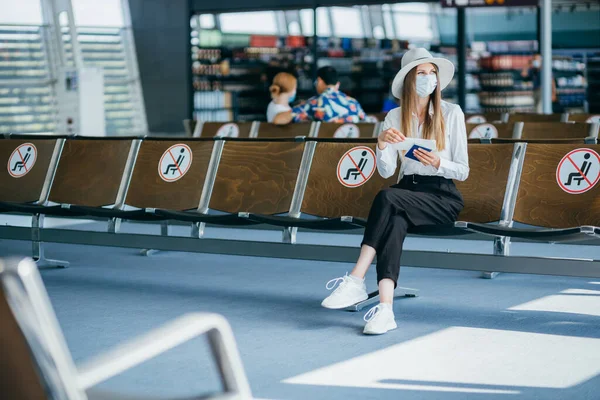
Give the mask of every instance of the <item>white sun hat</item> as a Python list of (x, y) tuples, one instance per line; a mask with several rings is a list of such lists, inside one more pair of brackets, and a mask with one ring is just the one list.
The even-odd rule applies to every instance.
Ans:
[(425, 48), (416, 48), (410, 50), (403, 55), (401, 62), (401, 68), (394, 78), (392, 85), (392, 94), (397, 98), (401, 98), (405, 77), (413, 68), (420, 64), (429, 63), (435, 64), (438, 68), (439, 72), (440, 89), (443, 90), (451, 81), (453, 77), (455, 68), (452, 62), (444, 58), (434, 58)]

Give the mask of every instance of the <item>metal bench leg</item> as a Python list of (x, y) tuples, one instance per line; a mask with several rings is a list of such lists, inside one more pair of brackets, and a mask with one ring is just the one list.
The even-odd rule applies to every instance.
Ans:
[(494, 279), (497, 275), (498, 277), (499, 272), (482, 272), (481, 277), (485, 279)]
[[(162, 222), (161, 223), (161, 236), (165, 236), (163, 237), (169, 236), (170, 231), (170, 227), (168, 221), (164, 221)], [(156, 254), (160, 252), (160, 250), (150, 249), (142, 249), (140, 252), (141, 255), (150, 257), (151, 256)]]
[(32, 218), (32, 257), (38, 268), (66, 268), (71, 264), (66, 261), (50, 259), (46, 258), (45, 255), (40, 231), (43, 226), (43, 215), (34, 215)]
[[(354, 312), (360, 311), (364, 308), (372, 305), (379, 302), (379, 292), (378, 290), (369, 294), (369, 298), (366, 300), (355, 304), (345, 309)], [(394, 298), (398, 298), (402, 297), (406, 298), (417, 297), (419, 294), (419, 290), (410, 288), (397, 287), (394, 292)]]
[(288, 227), (283, 229), (282, 238), (282, 242), (288, 244), (294, 244), (296, 243), (297, 233), (298, 228), (296, 227)]
[[(494, 239), (494, 255), (501, 256), (508, 256), (510, 248), (510, 237), (499, 237)], [(482, 271), (481, 277), (485, 279), (493, 279), (500, 274), (498, 272)]]
[(191, 233), (191, 237), (196, 238), (202, 238), (204, 235), (205, 227), (206, 223), (194, 223), (192, 224)]

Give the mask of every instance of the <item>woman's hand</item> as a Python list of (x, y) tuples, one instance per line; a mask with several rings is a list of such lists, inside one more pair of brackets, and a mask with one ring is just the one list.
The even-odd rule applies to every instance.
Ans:
[(384, 150), (387, 146), (388, 143), (398, 143), (404, 141), (406, 138), (401, 132), (394, 128), (390, 128), (381, 133), (378, 138), (378, 146), (380, 150)]
[(422, 149), (418, 149), (413, 152), (416, 157), (422, 164), (426, 166), (431, 165), (438, 169), (439, 169), (440, 165), (440, 159), (438, 155), (433, 152), (427, 151)]

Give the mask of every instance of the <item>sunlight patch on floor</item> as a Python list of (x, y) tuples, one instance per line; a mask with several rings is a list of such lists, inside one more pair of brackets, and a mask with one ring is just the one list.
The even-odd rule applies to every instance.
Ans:
[(519, 394), (523, 388), (531, 387), (563, 389), (579, 384), (600, 374), (600, 339), (574, 337), (500, 330), (460, 327), (452, 327), (419, 338), (287, 379), (283, 383), (315, 385), (406, 390), (418, 390), (471, 393)]

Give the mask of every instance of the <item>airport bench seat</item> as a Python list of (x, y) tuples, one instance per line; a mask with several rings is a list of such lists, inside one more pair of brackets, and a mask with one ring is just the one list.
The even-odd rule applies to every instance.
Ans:
[(600, 232), (600, 228), (591, 226), (585, 226), (559, 229), (537, 228), (520, 228), (495, 226), (487, 224), (467, 223), (459, 224), (466, 229), (478, 233), (493, 236), (503, 236), (533, 241), (537, 241), (555, 243), (564, 243), (580, 241), (597, 237)]
[[(600, 224), (600, 185), (596, 185), (600, 179), (600, 144), (575, 144), (521, 143), (526, 150), (521, 167), (522, 171), (518, 178), (518, 189), (515, 199), (513, 221), (527, 225), (527, 228), (504, 227), (475, 224), (467, 224), (468, 229), (480, 233), (493, 236), (513, 237), (542, 242), (569, 242), (594, 238), (599, 239), (598, 231)], [(595, 174), (594, 178), (588, 175), (582, 176), (583, 171)], [(582, 166), (587, 163), (587, 167)], [(595, 169), (590, 168), (595, 165)]]

